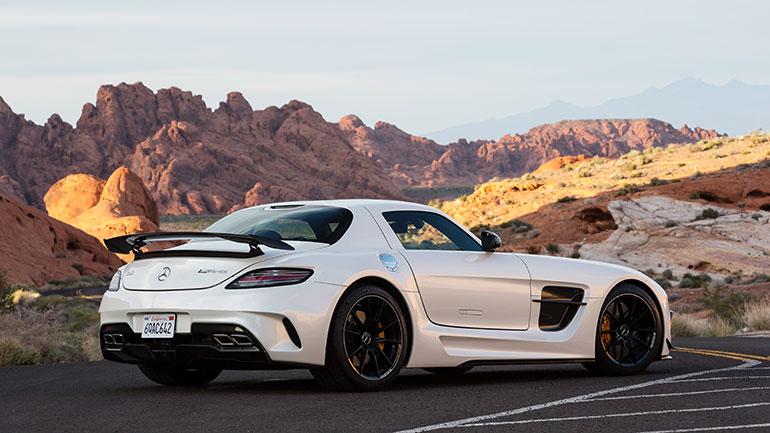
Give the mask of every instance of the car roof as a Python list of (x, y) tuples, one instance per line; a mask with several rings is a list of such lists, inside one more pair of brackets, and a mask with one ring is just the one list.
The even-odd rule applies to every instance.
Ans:
[(335, 199), (333, 200), (309, 200), (269, 203), (263, 204), (255, 207), (268, 206), (281, 206), (304, 205), (321, 205), (342, 207), (350, 209), (371, 206), (381, 208), (392, 208), (392, 210), (424, 210), (436, 212), (437, 209), (423, 204), (397, 200), (367, 199)]

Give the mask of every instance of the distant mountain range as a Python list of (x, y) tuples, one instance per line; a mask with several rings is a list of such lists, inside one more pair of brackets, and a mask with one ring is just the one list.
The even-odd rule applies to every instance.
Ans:
[(440, 143), (450, 143), (461, 138), (474, 139), (496, 139), (506, 134), (521, 133), (537, 125), (565, 120), (581, 119), (644, 118), (664, 119), (675, 125), (686, 124), (712, 128), (730, 135), (740, 135), (759, 129), (770, 130), (770, 86), (748, 84), (734, 80), (722, 85), (714, 85), (697, 79), (687, 78), (660, 88), (652, 87), (636, 95), (612, 99), (596, 106), (582, 107), (562, 101), (556, 101), (547, 106), (527, 112), (496, 119), (464, 124), (423, 135)]

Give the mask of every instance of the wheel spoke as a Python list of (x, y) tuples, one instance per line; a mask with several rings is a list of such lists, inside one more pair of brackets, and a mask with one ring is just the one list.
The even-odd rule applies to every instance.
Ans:
[(363, 332), (350, 329), (346, 328), (345, 331), (347, 333), (352, 334), (357, 336), (361, 336)]
[(362, 349), (365, 347), (361, 344), (355, 350), (348, 354), (348, 359), (352, 358), (352, 357)]
[(378, 338), (374, 340), (376, 344), (377, 343), (386, 343), (401, 344), (401, 340), (400, 339), (386, 338)]
[(394, 321), (378, 329), (381, 331), (383, 331), (387, 329), (396, 324), (398, 324), (400, 323), (398, 319), (395, 319)]
[(371, 358), (374, 362), (375, 366), (375, 373), (378, 377), (380, 374), (380, 368), (379, 363), (377, 360), (376, 351), (372, 350), (367, 350), (367, 352), (371, 353)]
[(387, 362), (389, 366), (389, 368), (392, 368), (394, 365), (393, 361), (391, 361), (389, 357), (383, 352), (381, 348), (377, 347), (377, 350)]
[(381, 317), (385, 306), (385, 302), (380, 302), (380, 306), (378, 311), (376, 315), (374, 316), (373, 323), (378, 323)]

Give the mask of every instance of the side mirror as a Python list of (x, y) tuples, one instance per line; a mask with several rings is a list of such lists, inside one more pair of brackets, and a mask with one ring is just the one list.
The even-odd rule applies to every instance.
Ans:
[(501, 238), (495, 233), (491, 231), (487, 230), (482, 230), (480, 234), (480, 238), (482, 243), (482, 249), (485, 251), (491, 252), (501, 247), (502, 243)]

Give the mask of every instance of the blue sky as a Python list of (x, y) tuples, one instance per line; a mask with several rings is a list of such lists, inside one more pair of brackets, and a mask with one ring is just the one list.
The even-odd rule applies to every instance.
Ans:
[(73, 0), (66, 2), (0, 3), (0, 95), (16, 110), (41, 123), (53, 112), (74, 123), (84, 102), (93, 101), (99, 84), (141, 81), (153, 89), (174, 85), (202, 95), (210, 107), (216, 107), (228, 91), (241, 90), (256, 109), (298, 98), (311, 104), (331, 122), (348, 113), (356, 113), (368, 124), (384, 119), (411, 132), (425, 132), (458, 124), (530, 110), (558, 99), (586, 106), (692, 76), (717, 84), (733, 79), (759, 84), (770, 84), (769, 2), (733, 1), (648, 1), (642, 2), (592, 1), (515, 1), (310, 2), (85, 2)]

